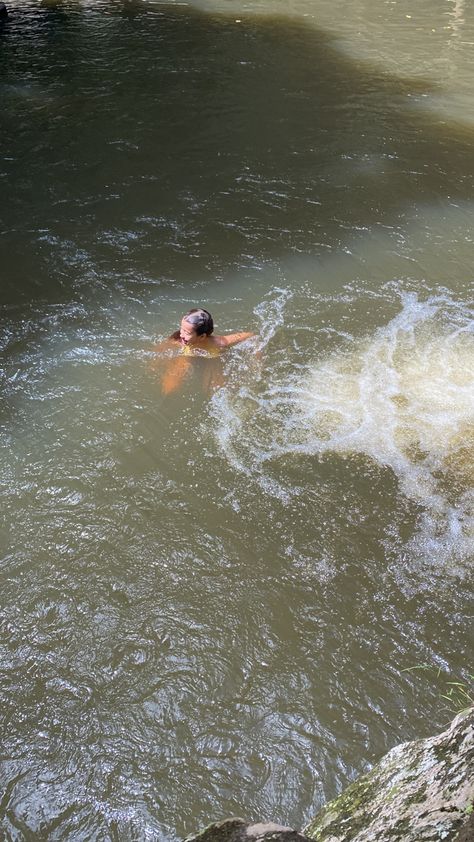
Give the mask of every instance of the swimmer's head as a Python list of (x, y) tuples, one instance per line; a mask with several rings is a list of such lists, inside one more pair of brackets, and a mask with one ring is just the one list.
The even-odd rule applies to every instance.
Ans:
[(180, 329), (180, 338), (186, 342), (193, 341), (193, 339), (206, 335), (208, 336), (212, 334), (214, 328), (212, 316), (208, 311), (202, 308), (193, 308), (182, 318)]

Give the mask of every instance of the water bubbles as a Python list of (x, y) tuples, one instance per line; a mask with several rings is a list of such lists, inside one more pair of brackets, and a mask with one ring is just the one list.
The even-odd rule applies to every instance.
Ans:
[[(278, 459), (292, 454), (309, 457), (365, 456), (382, 469), (389, 468), (396, 477), (402, 493), (426, 511), (419, 521), (418, 550), (446, 558), (451, 552), (466, 558), (472, 550), (473, 537), (474, 433), (474, 316), (467, 305), (454, 300), (444, 291), (421, 300), (415, 292), (399, 293), (400, 309), (393, 319), (362, 338), (343, 337), (342, 347), (301, 368), (301, 361), (291, 367), (282, 364), (282, 355), (274, 357), (275, 365), (267, 368), (269, 382), (248, 382), (237, 391), (223, 390), (216, 400), (220, 418), (217, 425), (217, 438), (228, 460), (238, 469), (249, 472), (266, 492), (288, 500), (292, 494), (291, 483), (278, 482), (273, 475)], [(265, 301), (254, 310), (262, 321), (263, 344), (269, 352), (277, 331), (289, 317), (285, 310), (291, 296), (279, 289), (271, 301)]]

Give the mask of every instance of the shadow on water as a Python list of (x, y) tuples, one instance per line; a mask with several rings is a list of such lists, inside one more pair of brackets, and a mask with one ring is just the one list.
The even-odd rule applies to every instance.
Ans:
[(223, 278), (228, 272), (277, 262), (295, 253), (319, 256), (345, 247), (356, 231), (380, 224), (398, 226), (419, 206), (470, 200), (473, 194), (472, 131), (440, 120), (420, 108), (420, 99), (430, 86), (415, 80), (401, 80), (340, 54), (328, 34), (287, 18), (264, 19), (205, 14), (194, 10), (126, 3), (118, 9), (104, 4), (82, 10), (70, 4), (18, 9), (1, 36), (2, 111), (0, 121), (4, 154), (0, 166), (4, 216), (1, 235), (4, 299), (10, 303), (31, 299), (65, 300), (112, 286)]

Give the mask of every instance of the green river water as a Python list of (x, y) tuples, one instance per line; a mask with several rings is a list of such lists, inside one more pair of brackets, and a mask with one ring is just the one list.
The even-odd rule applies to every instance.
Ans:
[[(2, 350), (0, 632), (0, 836), (6, 840), (174, 840), (229, 814), (299, 826), (396, 743), (433, 733), (452, 717), (444, 695), (450, 681), (469, 682), (472, 654), (474, 423), (474, 127), (474, 8), (461, 0), (353, 0), (292, 0), (185, 2), (8, 2), (10, 16), (0, 29), (0, 337)], [(252, 329), (259, 337), (230, 350), (221, 362), (221, 387), (211, 393), (204, 387), (212, 360), (195, 359), (180, 390), (163, 396), (154, 345), (175, 330), (183, 313), (198, 304), (212, 311), (218, 333)]]

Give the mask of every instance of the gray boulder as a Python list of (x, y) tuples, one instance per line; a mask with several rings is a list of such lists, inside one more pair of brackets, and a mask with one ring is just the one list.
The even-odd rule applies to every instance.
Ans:
[(241, 818), (233, 817), (220, 822), (211, 824), (196, 835), (188, 836), (185, 842), (309, 842), (303, 834), (293, 829), (269, 822), (265, 823), (250, 823)]
[(316, 842), (436, 842), (441, 841), (474, 842), (474, 708), (458, 716), (444, 732), (437, 736), (400, 745), (391, 750), (369, 773), (352, 784), (337, 798), (325, 806), (302, 832)]

